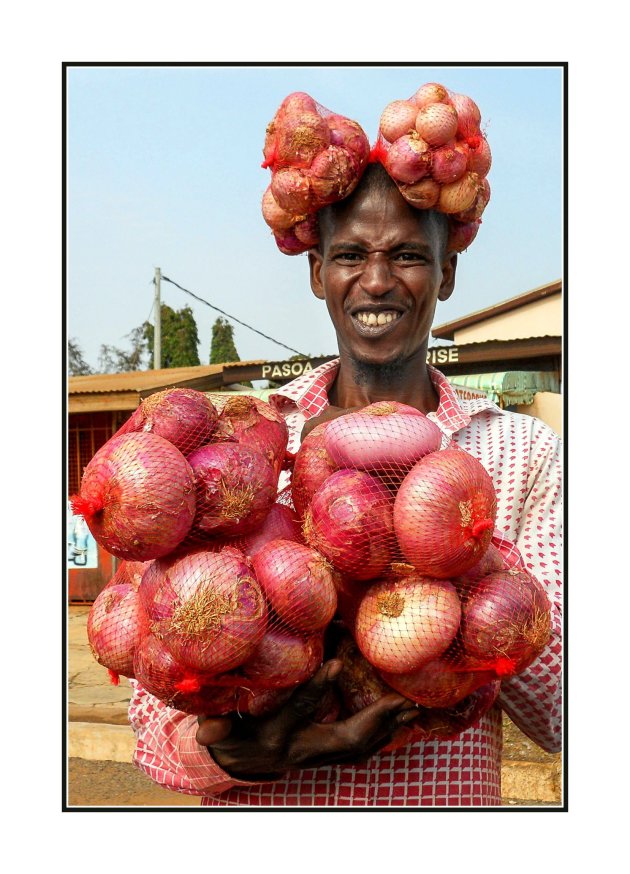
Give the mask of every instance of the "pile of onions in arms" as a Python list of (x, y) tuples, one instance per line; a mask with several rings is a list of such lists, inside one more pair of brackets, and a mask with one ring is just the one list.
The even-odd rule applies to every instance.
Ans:
[(493, 542), (497, 500), (491, 479), (479, 460), (445, 440), (437, 424), (418, 410), (397, 402), (380, 402), (318, 425), (305, 437), (294, 459), (291, 487), (278, 494), (278, 478), (285, 461), (288, 433), (283, 419), (270, 405), (245, 394), (208, 395), (190, 390), (173, 389), (153, 395), (88, 463), (73, 508), (84, 516), (97, 542), (119, 560), (115, 574), (95, 602), (89, 615), (88, 636), (95, 659), (116, 676), (133, 677), (167, 705), (192, 714), (271, 714), (330, 657), (342, 659), (343, 669), (316, 717), (322, 722), (345, 718), (392, 690), (415, 703), (419, 716), (393, 739), (391, 749), (414, 740), (454, 736), (479, 720), (495, 701), (502, 681), (525, 670), (541, 654), (550, 634), (550, 606), (543, 588), (520, 563), (508, 562)]

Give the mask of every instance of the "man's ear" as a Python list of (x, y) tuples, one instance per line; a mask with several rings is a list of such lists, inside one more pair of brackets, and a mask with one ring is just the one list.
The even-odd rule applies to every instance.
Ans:
[(438, 296), (439, 301), (445, 301), (449, 299), (454, 290), (457, 261), (457, 253), (453, 252), (447, 254), (442, 265), (443, 276)]
[(310, 274), (310, 280), (311, 288), (315, 296), (319, 299), (324, 300), (325, 298), (321, 276), (323, 260), (322, 254), (318, 248), (313, 248), (308, 251), (308, 255)]

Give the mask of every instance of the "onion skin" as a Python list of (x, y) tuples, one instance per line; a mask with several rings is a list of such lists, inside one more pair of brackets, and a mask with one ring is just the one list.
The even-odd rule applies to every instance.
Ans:
[(274, 610), (287, 626), (296, 631), (308, 634), (323, 630), (333, 618), (337, 605), (337, 595), (330, 566), (318, 552), (310, 547), (287, 540), (278, 539), (270, 542), (260, 550), (252, 560), (256, 577)]
[(428, 144), (415, 133), (400, 137), (389, 147), (383, 163), (388, 173), (398, 182), (412, 184), (417, 182), (429, 173), (431, 162), (431, 155)]
[(273, 466), (278, 477), (282, 468), (288, 441), (288, 428), (282, 416), (267, 403), (257, 398), (249, 396), (239, 396), (219, 400), (216, 405), (221, 408), (214, 438), (215, 441), (239, 443), (263, 454)]
[(381, 675), (385, 682), (401, 694), (420, 705), (429, 708), (450, 708), (464, 699), (478, 688), (495, 680), (497, 675), (492, 671), (467, 671), (456, 669), (444, 658), (437, 658), (425, 664), (417, 670), (405, 673), (382, 671)]
[(310, 167), (315, 157), (330, 144), (330, 131), (324, 119), (316, 111), (302, 110), (304, 111), (286, 113), (276, 124), (276, 162), (278, 166), (288, 166), (304, 168)]
[(501, 677), (521, 673), (543, 650), (551, 633), (551, 614), (549, 601), (543, 587), (525, 570), (513, 568), (509, 570), (491, 573), (470, 584), (468, 589), (463, 595), (462, 630), (461, 637), (465, 652), (493, 670)]
[(393, 536), (391, 499), (386, 487), (370, 474), (352, 470), (340, 470), (330, 476), (314, 494), (304, 519), (303, 531), (306, 542), (325, 556), (332, 564), (336, 570), (362, 580), (374, 579), (382, 573), (390, 561)]
[(346, 467), (361, 470), (378, 470), (402, 467), (407, 469), (427, 454), (440, 448), (442, 433), (436, 424), (415, 408), (396, 402), (376, 402), (359, 411), (341, 416), (329, 422), (324, 435), (324, 442), (328, 455), (339, 468)]
[(263, 194), (262, 203), (262, 212), (264, 220), (274, 233), (290, 229), (297, 221), (301, 220), (304, 216), (295, 215), (285, 210), (279, 205), (274, 196), (270, 185)]
[(484, 177), (487, 175), (491, 167), (492, 159), (490, 147), (485, 137), (479, 136), (479, 140), (474, 147), (468, 147), (468, 154), (467, 169), (478, 174), (479, 176)]
[(445, 651), (454, 639), (460, 624), (461, 606), (455, 587), (446, 581), (430, 579), (415, 573), (398, 579), (377, 581), (371, 585), (359, 605), (354, 626), (354, 634), (358, 647), (369, 662), (380, 670), (398, 674), (416, 670)]
[(434, 150), (432, 156), (431, 175), (435, 181), (441, 184), (445, 184), (453, 182), (462, 177), (468, 168), (468, 158), (467, 154), (460, 146), (448, 143)]
[(300, 215), (308, 213), (313, 203), (313, 194), (311, 190), (308, 177), (298, 168), (289, 167), (280, 169), (272, 175), (271, 190), (274, 198), (281, 208), (292, 215)]
[(221, 541), (221, 546), (232, 546), (240, 550), (251, 559), (256, 555), (271, 541), (280, 539), (297, 543), (303, 543), (300, 523), (292, 509), (280, 503), (274, 503), (261, 525), (249, 534), (234, 538), (225, 539)]
[(447, 246), (448, 252), (463, 252), (474, 240), (478, 232), (481, 221), (478, 220), (471, 223), (463, 224), (451, 222), (449, 226), (449, 233)]
[(273, 232), (273, 237), (278, 248), (283, 254), (291, 256), (302, 254), (309, 248), (295, 235), (294, 229), (284, 231)]
[(466, 141), (479, 135), (480, 133), (481, 113), (476, 103), (469, 97), (465, 95), (456, 93), (451, 93), (450, 98), (451, 102), (457, 113), (458, 124), (457, 127), (457, 135), (460, 140)]
[(157, 392), (144, 399), (126, 423), (119, 429), (118, 434), (142, 431), (149, 432), (167, 439), (185, 455), (209, 441), (216, 427), (218, 414), (211, 402), (202, 392), (185, 388), (173, 388)]
[(272, 466), (263, 455), (244, 445), (225, 443), (214, 443), (200, 448), (187, 457), (194, 474), (196, 494), (196, 510), (191, 537), (199, 532), (203, 534), (236, 536), (253, 531), (263, 522), (275, 501), (277, 490), (277, 478)]
[(324, 433), (330, 422), (324, 422), (315, 427), (302, 441), (295, 458), (291, 484), (293, 504), (299, 517), (303, 518), (306, 511), (315, 492), (331, 474), (337, 471), (338, 467), (330, 457), (326, 449), (324, 438)]
[(172, 654), (184, 667), (207, 674), (218, 674), (235, 668), (248, 659), (266, 632), (268, 611), (263, 594), (246, 557), (236, 549), (226, 547), (218, 553), (203, 549), (192, 550), (153, 563), (145, 573), (139, 590), (142, 603), (151, 622), (151, 631), (164, 642)]
[(508, 570), (509, 566), (499, 549), (490, 543), (480, 560), (475, 564), (464, 574), (454, 579), (453, 582), (459, 592), (464, 592), (469, 591), (473, 583), (489, 574), (499, 571)]
[(173, 656), (163, 642), (150, 633), (145, 635), (136, 650), (134, 661), (135, 677), (146, 690), (169, 706), (186, 713), (217, 716), (224, 715), (234, 710), (236, 705), (235, 688), (212, 685), (212, 678), (184, 667)]
[(462, 212), (454, 214), (453, 218), (460, 222), (471, 223), (480, 220), (486, 206), (490, 199), (491, 194), (490, 185), (486, 179), (481, 179), (479, 183), (479, 187), (473, 204), (466, 210)]
[(396, 100), (388, 104), (383, 111), (380, 120), (379, 127), (379, 131), (386, 140), (391, 143), (400, 137), (415, 130), (415, 122), (418, 112), (418, 108), (415, 104), (405, 100)]
[(142, 607), (137, 590), (132, 583), (120, 582), (107, 586), (96, 598), (89, 612), (87, 623), (87, 636), (91, 651), (97, 662), (117, 674), (133, 678), (133, 659), (135, 650), (147, 629), (147, 618)]
[(438, 83), (427, 83), (419, 88), (413, 96), (412, 101), (419, 108), (423, 108), (434, 103), (448, 103), (450, 98), (448, 90), (442, 85)]
[(71, 498), (72, 511), (83, 516), (97, 543), (113, 555), (126, 560), (143, 561), (161, 557), (174, 550), (190, 531), (195, 511), (195, 496), (192, 469), (180, 451), (167, 440), (154, 434), (139, 432), (113, 436), (95, 455), (86, 467), (82, 479), (80, 494)]
[(285, 688), (304, 683), (314, 675), (322, 663), (324, 651), (322, 635), (302, 636), (289, 629), (278, 627), (268, 630), (252, 654), (240, 669), (244, 676), (256, 683), (259, 688)]
[(359, 178), (354, 160), (350, 152), (341, 146), (331, 145), (319, 153), (314, 159), (308, 171), (308, 177), (311, 189), (317, 202), (321, 206), (335, 202), (348, 196), (357, 185)]
[(496, 496), (492, 480), (481, 463), (461, 449), (446, 449), (426, 456), (415, 465), (402, 482), (394, 503), (394, 527), (398, 543), (405, 558), (419, 571), (429, 576), (449, 579), (463, 574), (480, 560), (491, 540), (497, 511)]
[(320, 240), (319, 226), (316, 214), (309, 216), (305, 219), (295, 224), (292, 229), (295, 238), (305, 247), (310, 248), (317, 246)]
[(351, 153), (357, 167), (357, 172), (361, 173), (367, 164), (370, 153), (370, 143), (361, 126), (355, 121), (340, 115), (334, 114), (327, 117), (326, 121), (330, 129), (331, 145), (341, 146)]
[(410, 185), (400, 185), (399, 189), (404, 198), (413, 206), (419, 209), (429, 209), (433, 208), (439, 199), (440, 191), (440, 186), (433, 178), (425, 177), (418, 182)]
[(137, 591), (139, 588), (143, 574), (150, 562), (123, 561), (122, 560), (119, 564), (115, 573), (104, 588), (106, 589), (122, 583), (129, 585)]
[(441, 189), (437, 207), (438, 210), (447, 214), (457, 214), (462, 213), (471, 208), (474, 204), (481, 184), (479, 178), (476, 173), (471, 173), (467, 171), (461, 178), (456, 181), (443, 185)]
[(417, 132), (423, 140), (431, 146), (435, 147), (444, 145), (454, 138), (457, 131), (458, 120), (456, 111), (452, 106), (442, 103), (433, 103), (421, 108), (417, 114), (415, 126)]

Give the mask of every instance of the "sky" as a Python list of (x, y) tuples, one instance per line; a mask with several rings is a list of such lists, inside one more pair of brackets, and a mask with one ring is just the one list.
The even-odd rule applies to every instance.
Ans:
[[(286, 94), (304, 90), (326, 108), (357, 120), (373, 143), (382, 109), (392, 100), (410, 97), (424, 82), (437, 82), (472, 97), (479, 106), (494, 160), (488, 178), (493, 192), (477, 238), (459, 260), (456, 290), (449, 301), (438, 304), (434, 324), (446, 322), (563, 277), (563, 69), (559, 66), (458, 66), (329, 65), (269, 66), (71, 66), (67, 68), (66, 189), (67, 223), (67, 335), (78, 342), (88, 363), (96, 369), (101, 344), (129, 348), (128, 333), (153, 315), (155, 269), (220, 309), (295, 350), (311, 356), (336, 352), (335, 338), (324, 304), (310, 293), (307, 257), (280, 254), (260, 213), (260, 199), (270, 180), (270, 171), (260, 168), (265, 129)], [(161, 282), (161, 300), (176, 310), (189, 304), (198, 322), (200, 363), (209, 362), (212, 324), (220, 314), (167, 282)], [(282, 360), (293, 353), (234, 322), (235, 343), (241, 360)]]

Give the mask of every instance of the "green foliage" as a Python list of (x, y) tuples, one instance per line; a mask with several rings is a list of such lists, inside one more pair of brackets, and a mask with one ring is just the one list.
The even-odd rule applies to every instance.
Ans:
[(227, 363), (238, 362), (240, 359), (233, 338), (233, 325), (229, 323), (226, 319), (220, 317), (213, 323), (210, 356), (209, 364)]
[(68, 371), (70, 376), (84, 375), (88, 375), (94, 372), (90, 365), (85, 361), (82, 351), (76, 339), (70, 338), (68, 341)]
[[(200, 364), (198, 349), (199, 340), (197, 327), (192, 310), (189, 306), (185, 306), (180, 310), (174, 310), (166, 304), (161, 304), (161, 368), (196, 366)], [(146, 321), (142, 329), (144, 339), (149, 349), (149, 369), (153, 368), (154, 336), (154, 326)]]

